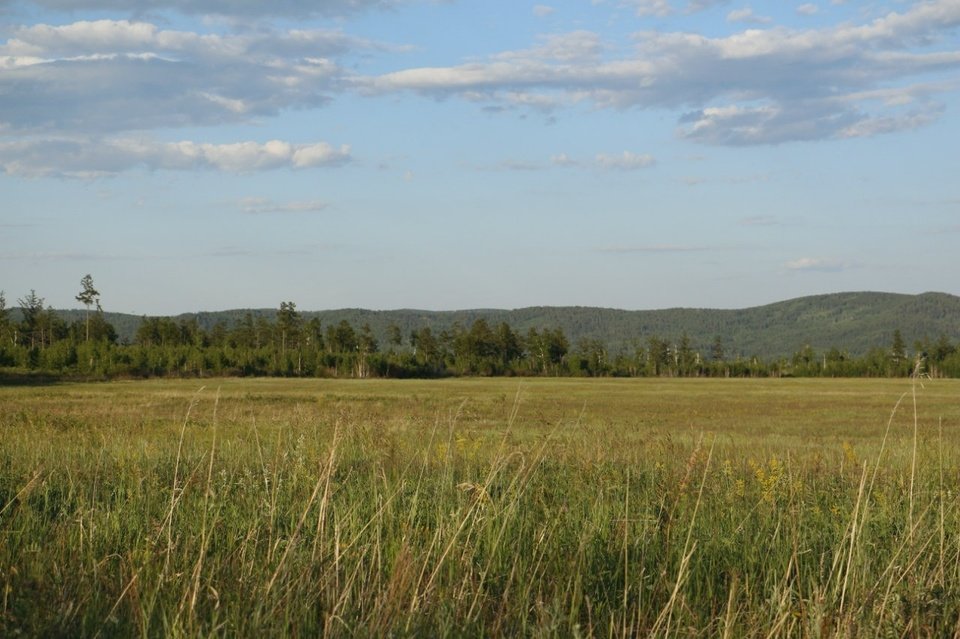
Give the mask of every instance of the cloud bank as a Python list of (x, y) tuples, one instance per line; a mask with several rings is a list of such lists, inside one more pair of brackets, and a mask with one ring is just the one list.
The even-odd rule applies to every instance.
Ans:
[[(338, 166), (349, 160), (349, 148), (317, 144), (239, 142), (225, 145), (139, 141), (152, 130), (259, 123), (291, 110), (320, 108), (347, 92), (377, 99), (399, 93), (413, 93), (440, 100), (454, 97), (474, 102), (493, 112), (521, 110), (547, 114), (569, 108), (667, 111), (677, 113), (676, 136), (705, 145), (740, 146), (868, 137), (924, 127), (942, 118), (945, 108), (940, 96), (959, 89), (960, 49), (952, 36), (960, 25), (960, 4), (955, 0), (933, 0), (906, 5), (905, 9), (865, 22), (809, 30), (763, 25), (720, 37), (680, 31), (634, 32), (626, 48), (587, 30), (541, 36), (530, 48), (500, 52), (452, 66), (402, 68), (382, 74), (364, 74), (356, 56), (399, 52), (406, 49), (352, 36), (337, 29), (281, 29), (271, 26), (212, 33), (161, 27), (144, 19), (92, 20), (9, 28), (0, 48), (0, 163), (8, 175), (109, 175), (134, 167), (177, 170), (187, 167), (243, 172), (282, 167)], [(328, 15), (397, 5), (393, 0), (257, 3), (238, 0), (152, 0), (137, 5), (143, 15), (162, 10), (219, 15), (274, 16)], [(617, 3), (643, 15), (698, 13), (727, 3), (712, 1), (633, 0)], [(590, 165), (604, 169), (634, 170), (654, 165), (651, 156), (598, 154)], [(116, 0), (41, 0), (38, 6), (67, 10), (94, 9), (124, 11), (130, 4)], [(764, 21), (745, 7), (727, 13), (731, 20)], [(588, 164), (557, 156), (556, 165)], [(535, 14), (550, 15), (548, 5), (535, 5)]]
[[(598, 35), (583, 31), (551, 36), (530, 49), (499, 53), (484, 60), (454, 66), (410, 68), (354, 81), (369, 93), (413, 92), (440, 99), (454, 96), (508, 108), (524, 102), (555, 106), (585, 104), (593, 108), (685, 110), (678, 123), (677, 135), (695, 142), (720, 145), (778, 144), (783, 142), (867, 136), (920, 127), (937, 119), (944, 108), (936, 98), (938, 92), (956, 89), (955, 79), (950, 88), (930, 78), (960, 69), (960, 51), (949, 37), (960, 23), (960, 4), (953, 0), (916, 3), (905, 10), (863, 24), (804, 30), (781, 27), (753, 28), (721, 38), (683, 32), (636, 32), (631, 54), (613, 57)], [(751, 16), (742, 12), (733, 15), (740, 20)]]
[[(404, 4), (404, 0), (315, 0), (307, 3), (302, 0), (273, 0), (266, 2), (251, 0), (139, 0), (134, 3), (127, 0), (33, 0), (32, 4), (47, 9), (63, 11), (104, 10), (138, 14), (162, 11), (175, 11), (189, 15), (215, 15), (237, 17), (278, 17), (301, 18), (316, 16), (340, 16), (367, 10), (388, 9)], [(0, 9), (18, 4), (13, 0), (0, 0)]]
[(349, 146), (334, 147), (327, 143), (297, 144), (276, 140), (260, 143), (250, 141), (228, 144), (213, 144), (188, 141), (164, 142), (129, 138), (98, 140), (24, 140), (0, 143), (0, 167), (6, 174), (27, 177), (66, 177), (85, 178), (107, 176), (136, 168), (151, 170), (178, 170), (209, 169), (237, 173), (244, 173), (283, 168), (299, 169), (338, 166), (350, 161)]
[(58, 26), (39, 25), (20, 28), (0, 48), (0, 94), (14, 97), (0, 101), (0, 125), (22, 133), (83, 132), (111, 133), (167, 127), (198, 126), (247, 122), (259, 117), (276, 115), (283, 109), (315, 107), (325, 104), (336, 89), (343, 72), (332, 57), (379, 46), (329, 30), (266, 31), (253, 34), (202, 34), (186, 31), (164, 30), (152, 24), (122, 20), (97, 20)]

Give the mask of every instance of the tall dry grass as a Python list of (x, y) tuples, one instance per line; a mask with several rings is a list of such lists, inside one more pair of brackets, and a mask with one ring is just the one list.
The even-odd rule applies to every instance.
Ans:
[[(0, 418), (0, 633), (4, 636), (671, 636), (780, 637), (953, 636), (960, 622), (960, 550), (956, 421), (923, 414), (928, 388), (902, 388), (883, 413), (862, 411), (863, 437), (849, 441), (813, 422), (806, 439), (781, 439), (763, 429), (771, 405), (750, 394), (759, 388), (800, 412), (811, 388), (839, 412), (866, 401), (865, 386), (707, 383), (670, 386), (597, 382), (597, 402), (564, 403), (587, 387), (540, 384), (503, 397), (503, 387), (382, 384), (371, 387), (340, 385), (343, 395), (322, 397), (298, 387), (272, 386), (269, 393), (238, 385), (228, 392), (164, 385), (80, 386), (4, 390)], [(702, 409), (704, 419), (654, 425), (637, 423), (626, 394), (665, 390), (694, 397), (671, 408), (685, 416)], [(710, 428), (754, 411), (743, 424)]]

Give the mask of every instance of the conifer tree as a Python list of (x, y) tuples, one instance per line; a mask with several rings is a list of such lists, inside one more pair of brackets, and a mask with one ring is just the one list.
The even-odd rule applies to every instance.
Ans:
[(82, 291), (74, 298), (86, 306), (86, 317), (85, 322), (86, 326), (85, 333), (85, 341), (89, 342), (90, 324), (90, 307), (95, 304), (100, 311), (99, 297), (100, 293), (94, 288), (92, 275), (88, 274), (81, 279)]

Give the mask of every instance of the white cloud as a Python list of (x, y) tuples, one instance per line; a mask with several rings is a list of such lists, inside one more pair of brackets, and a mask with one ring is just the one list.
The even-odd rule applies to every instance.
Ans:
[(696, 13), (710, 9), (717, 6), (727, 5), (729, 0), (688, 0), (684, 10), (687, 13)]
[(152, 23), (139, 21), (102, 19), (93, 21), (81, 21), (59, 26), (40, 24), (15, 29), (5, 44), (0, 47), (0, 55), (37, 56), (46, 60), (61, 58), (81, 58), (85, 56), (115, 56), (125, 54), (153, 55), (173, 59), (191, 58), (200, 60), (233, 59), (240, 57), (281, 60), (285, 57), (311, 56), (317, 57), (343, 53), (354, 48), (377, 46), (372, 42), (348, 36), (337, 30), (290, 30), (283, 32), (264, 30), (253, 33), (221, 35), (161, 29)]
[[(456, 66), (412, 68), (354, 81), (368, 93), (411, 91), (439, 98), (455, 95), (494, 106), (513, 106), (527, 102), (551, 108), (584, 104), (599, 108), (688, 109), (680, 124), (680, 136), (710, 144), (764, 144), (870, 135), (917, 126), (935, 119), (941, 111), (935, 95), (949, 89), (932, 75), (960, 69), (960, 51), (949, 37), (960, 23), (960, 4), (954, 0), (938, 0), (914, 4), (901, 13), (892, 13), (863, 24), (842, 24), (831, 28), (801, 30), (778, 27), (745, 30), (722, 38), (682, 32), (644, 32), (636, 34), (633, 55), (612, 56), (613, 49), (588, 32), (558, 35), (531, 49), (504, 52), (486, 59)], [(903, 82), (915, 82), (923, 77), (927, 91), (913, 91), (908, 97), (921, 103), (910, 113), (903, 113), (900, 105), (876, 101), (870, 93), (901, 91)]]
[(744, 8), (730, 11), (725, 18), (729, 22), (738, 22), (754, 24), (768, 24), (772, 22), (772, 18), (756, 15), (750, 7), (746, 7)]
[(799, 102), (791, 105), (768, 105), (753, 107), (730, 106), (722, 107), (709, 107), (682, 117), (679, 131), (681, 137), (708, 144), (738, 146), (742, 145), (771, 144), (793, 141), (812, 140), (838, 136), (841, 131), (859, 121), (857, 114), (842, 109), (830, 108), (830, 104)]
[(242, 212), (251, 215), (298, 213), (314, 213), (326, 210), (330, 205), (325, 202), (316, 200), (281, 202), (276, 202), (267, 198), (253, 197), (247, 197), (240, 200), (239, 205)]
[(652, 167), (656, 162), (653, 156), (646, 154), (638, 154), (628, 151), (624, 151), (619, 154), (608, 154), (602, 153), (597, 155), (595, 159), (597, 166), (602, 169), (631, 170), (635, 170)]
[(665, 16), (671, 14), (674, 10), (671, 4), (666, 0), (633, 0), (630, 4), (634, 6), (637, 16)]
[(551, 6), (540, 4), (538, 4), (533, 7), (533, 14), (537, 17), (544, 18), (542, 17), (547, 17), (555, 13), (555, 8)]
[[(268, 2), (254, 2), (242, 0), (139, 0), (135, 3), (128, 0), (32, 0), (31, 4), (50, 9), (67, 11), (90, 10), (100, 10), (119, 11), (132, 14), (141, 14), (154, 11), (171, 10), (193, 15), (215, 15), (245, 17), (287, 17), (334, 16), (345, 15), (368, 9), (384, 9), (404, 4), (404, 0), (322, 0), (311, 2), (300, 0), (272, 0)], [(0, 0), (0, 9), (15, 4), (13, 0)]]
[(819, 11), (818, 5), (810, 3), (807, 3), (800, 5), (796, 8), (796, 12), (798, 15), (809, 16), (817, 14)]
[[(944, 111), (936, 96), (952, 89), (936, 77), (960, 69), (960, 51), (950, 36), (960, 23), (960, 4), (953, 0), (932, 0), (866, 23), (805, 30), (776, 27), (746, 30), (721, 38), (681, 32), (641, 32), (627, 52), (588, 30), (544, 37), (528, 49), (506, 51), (460, 65), (402, 69), (371, 78), (347, 69), (340, 59), (358, 51), (387, 50), (386, 46), (326, 29), (250, 30), (224, 34), (163, 29), (149, 22), (124, 20), (82, 21), (60, 26), (38, 25), (10, 30), (10, 38), (0, 45), (0, 136), (61, 137), (119, 135), (129, 131), (255, 122), (288, 109), (319, 107), (349, 89), (373, 95), (407, 90), (442, 99), (455, 94), (493, 111), (522, 109), (550, 113), (564, 107), (684, 110), (677, 132), (681, 137), (708, 144), (742, 145), (870, 136), (922, 126), (938, 119)], [(631, 8), (697, 12), (725, 3), (706, 0), (674, 4), (634, 0)], [(382, 4), (359, 1), (334, 3), (341, 9)], [(308, 148), (293, 161), (298, 166), (313, 163)], [(198, 4), (205, 8), (234, 6), (226, 0)], [(88, 0), (119, 8), (120, 0)], [(176, 8), (178, 1), (154, 6)]]
[(14, 30), (11, 37), (0, 45), (0, 93), (9, 96), (0, 102), (0, 123), (19, 133), (55, 132), (112, 133), (129, 130), (244, 122), (289, 108), (318, 106), (329, 100), (332, 93), (340, 89), (344, 73), (334, 58), (353, 51), (384, 48), (380, 45), (332, 30), (262, 30), (250, 33), (220, 35), (161, 29), (151, 23), (120, 20), (79, 21), (65, 26), (35, 25)]
[(931, 104), (922, 109), (896, 115), (866, 118), (862, 119), (840, 131), (837, 136), (847, 138), (870, 137), (880, 134), (897, 132), (903, 130), (911, 130), (925, 126), (939, 119), (945, 109), (941, 104)]
[(788, 269), (794, 271), (836, 272), (849, 268), (849, 264), (839, 260), (831, 258), (822, 258), (805, 257), (787, 262), (784, 266)]
[(297, 144), (276, 140), (264, 143), (244, 142), (229, 144), (196, 143), (192, 141), (166, 142), (129, 138), (99, 139), (34, 139), (0, 143), (0, 166), (5, 174), (29, 177), (65, 177), (88, 178), (113, 175), (130, 169), (169, 170), (209, 169), (240, 173), (286, 168), (301, 169), (326, 166), (339, 166), (351, 160), (349, 146), (336, 148), (325, 142), (310, 144)]
[(506, 51), (493, 56), (493, 60), (508, 62), (524, 62), (531, 59), (564, 63), (580, 63), (590, 60), (598, 60), (605, 46), (597, 33), (584, 30), (579, 30), (562, 34), (555, 34), (538, 37), (539, 44), (529, 49), (518, 51)]
[(728, 0), (688, 0), (684, 3), (667, 0), (624, 0), (621, 5), (633, 8), (636, 14), (641, 17), (648, 16), (664, 17), (680, 11), (689, 14), (698, 13), (720, 5), (727, 4)]
[(636, 170), (652, 167), (656, 164), (656, 159), (650, 154), (639, 154), (629, 151), (624, 151), (616, 154), (602, 153), (596, 154), (592, 161), (582, 161), (572, 157), (565, 153), (561, 153), (551, 156), (550, 162), (553, 166), (570, 168), (570, 167), (593, 168), (603, 170), (621, 170), (625, 171)]

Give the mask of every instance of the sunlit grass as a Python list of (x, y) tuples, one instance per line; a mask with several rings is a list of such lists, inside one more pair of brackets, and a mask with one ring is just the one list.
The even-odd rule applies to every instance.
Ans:
[(160, 381), (0, 389), (0, 634), (118, 636), (577, 636), (941, 636), (954, 634), (960, 615), (960, 524), (957, 426), (960, 421), (960, 383), (936, 380), (914, 388), (909, 380), (569, 380), (305, 381), (232, 379), (212, 382)]

